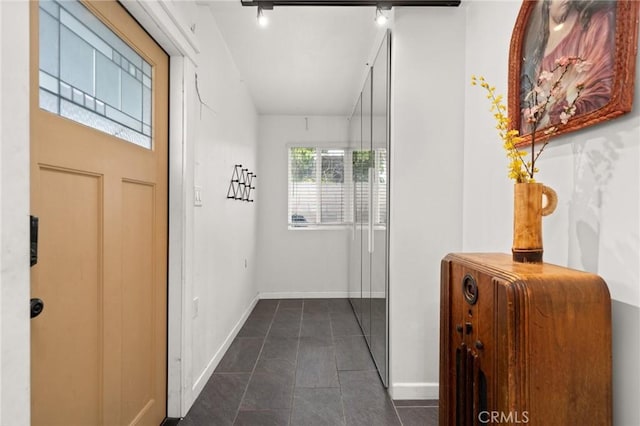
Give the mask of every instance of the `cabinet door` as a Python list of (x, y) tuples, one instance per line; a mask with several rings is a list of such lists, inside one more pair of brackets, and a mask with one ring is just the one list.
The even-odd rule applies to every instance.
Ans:
[(371, 279), (371, 352), (383, 383), (387, 384), (387, 341), (388, 317), (387, 310), (388, 266), (388, 201), (389, 175), (388, 171), (389, 133), (390, 43), (390, 35), (388, 34), (380, 47), (376, 57), (372, 71), (372, 152), (374, 161), (371, 186), (372, 190), (371, 204), (372, 214), (372, 222)]
[(350, 191), (351, 201), (353, 207), (352, 228), (349, 238), (349, 297), (355, 314), (359, 322), (362, 320), (362, 300), (361, 296), (362, 276), (362, 233), (361, 229), (363, 221), (361, 208), (360, 184), (362, 175), (367, 173), (366, 168), (363, 169), (361, 158), (362, 158), (361, 146), (362, 144), (362, 99), (360, 96), (350, 119), (350, 131), (349, 144), (351, 159), (352, 187)]
[(361, 289), (362, 299), (362, 306), (361, 323), (364, 336), (370, 347), (371, 341), (371, 301), (372, 267), (371, 257), (374, 247), (372, 220), (373, 211), (371, 207), (373, 194), (374, 152), (372, 146), (372, 73), (370, 68), (362, 93), (362, 143), (361, 147), (362, 159), (361, 167), (367, 171), (361, 176), (360, 191), (360, 203), (362, 223), (360, 229), (363, 243), (362, 258), (362, 285)]

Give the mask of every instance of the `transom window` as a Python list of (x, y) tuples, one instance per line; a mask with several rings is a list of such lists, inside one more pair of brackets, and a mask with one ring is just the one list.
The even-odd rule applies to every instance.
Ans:
[(39, 18), (39, 63), (39, 102), (40, 108), (78, 122), (148, 149), (152, 147), (152, 66), (139, 55), (77, 0), (69, 1), (41, 0)]

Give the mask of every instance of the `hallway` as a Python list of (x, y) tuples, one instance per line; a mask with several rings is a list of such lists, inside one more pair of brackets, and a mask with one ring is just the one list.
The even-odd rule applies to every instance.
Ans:
[(326, 425), (437, 426), (437, 401), (398, 401), (394, 404), (382, 386), (349, 302), (345, 299), (287, 299), (283, 300), (260, 300), (186, 417), (179, 424), (184, 426), (245, 425), (263, 426), (274, 425), (297, 425), (301, 426)]

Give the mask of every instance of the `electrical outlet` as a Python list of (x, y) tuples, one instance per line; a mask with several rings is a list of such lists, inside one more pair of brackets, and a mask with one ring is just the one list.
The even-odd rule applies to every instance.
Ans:
[(193, 312), (193, 318), (195, 318), (198, 316), (199, 306), (199, 297), (195, 297), (193, 300), (192, 310)]

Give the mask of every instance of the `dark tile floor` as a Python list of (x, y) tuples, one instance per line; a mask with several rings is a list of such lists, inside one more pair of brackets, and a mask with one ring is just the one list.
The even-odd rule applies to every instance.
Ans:
[(437, 426), (437, 401), (397, 401), (394, 405), (381, 383), (348, 299), (285, 299), (280, 300), (260, 300), (186, 417), (180, 421), (179, 426), (247, 425), (256, 426), (320, 426), (401, 426)]

